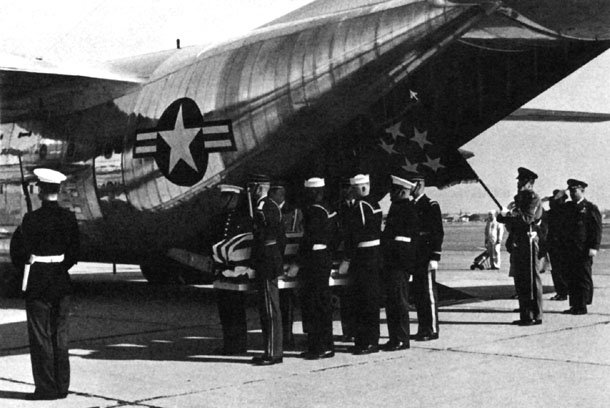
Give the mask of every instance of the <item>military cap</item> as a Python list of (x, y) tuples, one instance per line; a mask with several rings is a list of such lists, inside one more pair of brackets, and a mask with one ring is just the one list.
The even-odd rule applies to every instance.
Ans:
[(325, 181), (323, 178), (314, 177), (307, 179), (304, 183), (304, 187), (309, 188), (320, 188), (325, 186)]
[(33, 170), (34, 174), (38, 177), (39, 183), (54, 184), (58, 185), (62, 182), (68, 178), (60, 172), (51, 169), (45, 168), (39, 168)]
[(392, 184), (397, 185), (403, 188), (410, 189), (412, 189), (415, 185), (415, 183), (413, 183), (405, 179), (392, 175), (391, 176), (392, 180)]
[(415, 183), (419, 181), (423, 181), (425, 180), (425, 176), (424, 178), (423, 174), (416, 172), (410, 172), (408, 173), (407, 174), (407, 180), (408, 180), (413, 183)]
[(269, 176), (268, 176), (264, 174), (251, 174), (248, 179), (249, 184), (250, 183), (263, 184), (270, 184), (271, 180), (270, 180)]
[(580, 187), (584, 188), (588, 187), (588, 184), (583, 181), (578, 180), (574, 179), (568, 179), (567, 181), (568, 187)]
[(528, 169), (523, 167), (519, 167), (518, 170), (518, 174), (517, 179), (520, 180), (534, 180), (538, 178), (537, 174)]
[(225, 184), (221, 184), (217, 186), (219, 188), (221, 193), (232, 193), (239, 194), (245, 190), (241, 187), (233, 185)]
[(369, 175), (367, 175), (359, 174), (351, 178), (350, 179), (350, 185), (354, 185), (370, 183), (370, 179)]

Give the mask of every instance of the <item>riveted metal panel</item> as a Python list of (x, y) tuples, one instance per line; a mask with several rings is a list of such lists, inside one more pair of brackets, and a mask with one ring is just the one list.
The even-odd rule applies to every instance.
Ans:
[(308, 30), (300, 33), (296, 36), (290, 66), (290, 71), (291, 97), (293, 104), (293, 111), (301, 108), (307, 105), (307, 101), (305, 96), (304, 85), (308, 73), (305, 69), (305, 57), (307, 45), (311, 42), (312, 32)]

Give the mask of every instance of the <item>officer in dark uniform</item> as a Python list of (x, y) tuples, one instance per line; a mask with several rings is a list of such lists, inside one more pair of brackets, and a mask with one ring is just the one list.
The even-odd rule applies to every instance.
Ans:
[[(223, 346), (214, 353), (223, 355), (233, 355), (245, 353), (247, 349), (247, 325), (244, 293), (238, 291), (221, 289), (216, 291), (217, 304), (223, 333)], [(221, 194), (220, 199), (223, 212), (212, 218), (210, 225), (210, 241), (214, 246), (226, 242), (233, 238), (251, 231), (251, 221), (243, 205), (243, 188), (234, 185), (222, 184), (219, 187)], [(215, 256), (215, 269), (220, 277), (223, 271), (232, 270), (247, 263), (247, 259), (236, 259), (229, 254), (225, 257)]]
[(556, 293), (550, 300), (564, 301), (568, 299), (568, 287), (566, 275), (566, 255), (567, 251), (566, 244), (569, 237), (567, 233), (565, 207), (565, 202), (568, 197), (564, 190), (555, 189), (549, 200), (549, 205), (550, 209), (547, 213), (548, 226), (547, 245), (552, 267), (551, 273)]
[(438, 297), (436, 283), (436, 274), (441, 256), (444, 234), (440, 205), (424, 194), (425, 184), (424, 177), (420, 174), (410, 174), (408, 180), (415, 185), (411, 192), (416, 213), (415, 224), (415, 260), (412, 271), (413, 277), (412, 287), (418, 318), (418, 331), (413, 338), (417, 341), (426, 341), (439, 339), (438, 308)]
[(36, 387), (31, 399), (47, 400), (65, 398), (69, 392), (70, 374), (68, 335), (69, 295), (72, 289), (68, 271), (77, 261), (79, 246), (79, 234), (75, 215), (68, 210), (60, 207), (57, 202), (60, 185), (66, 178), (62, 173), (48, 169), (37, 169), (33, 171), (38, 178), (39, 195), (42, 202), (42, 208), (25, 215), (21, 227), (23, 238), (24, 251), (29, 259), (24, 269), (23, 289), (25, 293), (27, 320), (34, 382)]
[(592, 304), (593, 292), (592, 269), (593, 259), (597, 254), (601, 242), (602, 232), (601, 214), (597, 206), (586, 199), (584, 193), (587, 183), (570, 178), (567, 182), (571, 200), (565, 204), (566, 210), (566, 224), (568, 235), (566, 258), (567, 264), (566, 270), (569, 292), (570, 308), (562, 313), (580, 315), (587, 313), (587, 305)]
[(392, 175), (391, 205), (386, 220), (385, 228), (382, 233), (382, 244), (384, 264), (384, 282), (386, 297), (386, 312), (389, 340), (382, 348), (385, 351), (394, 351), (409, 348), (410, 329), (409, 325), (408, 284), (410, 272), (415, 260), (415, 239), (417, 235), (417, 213), (410, 196), (412, 188), (416, 185), (407, 180)]
[(311, 360), (334, 357), (331, 292), (329, 285), (329, 277), (332, 266), (331, 245), (332, 236), (335, 231), (334, 224), (336, 213), (329, 210), (328, 206), (324, 201), (324, 193), (325, 181), (321, 178), (310, 178), (305, 182), (307, 207), (304, 213), (304, 235), (299, 250), (298, 262), (301, 267), (299, 275), (304, 283), (301, 293), (302, 299), (302, 304), (309, 322), (307, 342), (307, 350), (301, 356)]
[(351, 185), (356, 196), (355, 207), (346, 218), (346, 239), (345, 246), (347, 258), (342, 263), (340, 269), (348, 269), (351, 282), (350, 289), (352, 293), (354, 303), (358, 308), (356, 315), (356, 328), (354, 354), (358, 355), (379, 352), (380, 319), (379, 314), (381, 292), (379, 278), (381, 260), (380, 243), (382, 212), (377, 202), (369, 198), (370, 188), (370, 180), (368, 175), (359, 174), (351, 179)]
[(513, 322), (513, 324), (524, 326), (538, 325), (542, 323), (543, 309), (542, 286), (538, 261), (538, 229), (543, 213), (541, 199), (533, 190), (533, 185), (538, 176), (533, 172), (521, 166), (518, 170), (518, 193), (514, 198), (514, 206), (510, 209), (503, 209), (498, 217), (498, 221), (506, 224), (509, 234), (506, 245), (510, 255), (510, 266), (515, 282), (515, 286), (519, 302), (520, 319)]
[(262, 175), (252, 175), (248, 187), (253, 199), (253, 232), (254, 238), (252, 252), (252, 262), (255, 269), (259, 301), (259, 308), (264, 344), (264, 354), (253, 358), (253, 363), (257, 365), (271, 365), (282, 363), (283, 357), (282, 321), (279, 297), (278, 278), (283, 272), (283, 256), (285, 244), (285, 235), (280, 207), (268, 195), (270, 187), (270, 180), (268, 176)]
[[(339, 248), (343, 242), (343, 252), (342, 256), (345, 255), (345, 249), (347, 233), (347, 220), (351, 218), (351, 213), (358, 211), (349, 177), (341, 178), (340, 185), (340, 201), (334, 206), (338, 215), (337, 224), (338, 232), (336, 241), (332, 247)], [(342, 331), (342, 341), (347, 342), (354, 340), (356, 329), (356, 313), (357, 305), (354, 304), (352, 292), (348, 286), (343, 286), (339, 288), (340, 296), (340, 312)], [(338, 271), (348, 273), (347, 269)]]

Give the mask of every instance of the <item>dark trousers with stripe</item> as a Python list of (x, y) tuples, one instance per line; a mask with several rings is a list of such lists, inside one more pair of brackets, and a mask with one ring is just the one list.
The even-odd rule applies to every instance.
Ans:
[(369, 346), (377, 346), (379, 341), (380, 333), (380, 318), (379, 313), (381, 292), (379, 278), (381, 264), (380, 247), (369, 247), (367, 248), (358, 248), (354, 258), (351, 262), (349, 272), (352, 282), (351, 286), (353, 305), (357, 307), (355, 318), (356, 327), (355, 340), (355, 348), (365, 348)]
[(593, 260), (587, 253), (568, 253), (568, 260), (566, 272), (568, 282), (570, 307), (580, 311), (587, 309), (586, 306), (592, 304), (593, 294), (592, 266)]
[(426, 261), (417, 265), (413, 272), (413, 280), (412, 287), (418, 319), (418, 334), (422, 335), (439, 334), (438, 311), (438, 296), (436, 284), (436, 270), (428, 270), (428, 262)]
[(307, 339), (308, 351), (315, 353), (320, 353), (326, 351), (333, 350), (333, 328), (331, 294), (331, 290), (329, 286), (329, 278), (332, 262), (330, 255), (327, 250), (313, 252), (309, 258), (302, 273), (303, 284), (303, 288), (301, 293), (302, 305), (308, 320), (308, 335)]
[(68, 337), (69, 297), (63, 297), (53, 301), (30, 299), (26, 300), (27, 323), (30, 346), (31, 361), (34, 381), (36, 388), (36, 393), (48, 395), (67, 394), (70, 382), (70, 371)]
[(275, 358), (279, 358), (283, 356), (283, 346), (282, 319), (280, 305), (280, 299), (278, 285), (278, 278), (270, 279), (258, 278), (259, 311), (264, 345), (264, 358), (268, 359)]
[(386, 314), (389, 337), (390, 342), (400, 342), (409, 344), (410, 329), (408, 295), (408, 283), (409, 275), (407, 271), (395, 268), (391, 268), (385, 271), (386, 277), (385, 281), (386, 303)]
[(529, 244), (525, 241), (511, 251), (510, 258), (511, 268), (515, 283), (515, 287), (519, 302), (520, 320), (524, 321), (533, 320), (542, 320), (543, 316), (543, 300), (542, 296), (543, 292), (541, 279), (538, 266), (538, 246), (535, 240)]
[(223, 335), (223, 349), (227, 352), (240, 352), (247, 350), (247, 327), (245, 303), (244, 299), (245, 295), (241, 292), (226, 290), (216, 290), (217, 303)]
[(551, 269), (552, 278), (555, 290), (558, 296), (568, 296), (568, 284), (566, 274), (566, 265), (565, 248), (559, 247), (551, 246), (549, 252), (552, 270)]

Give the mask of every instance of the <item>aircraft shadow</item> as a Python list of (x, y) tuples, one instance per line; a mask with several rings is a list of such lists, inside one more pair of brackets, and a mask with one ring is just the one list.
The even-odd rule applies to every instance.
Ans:
[(24, 400), (28, 400), (31, 393), (18, 392), (14, 391), (10, 391), (0, 390), (0, 399), (9, 399)]

